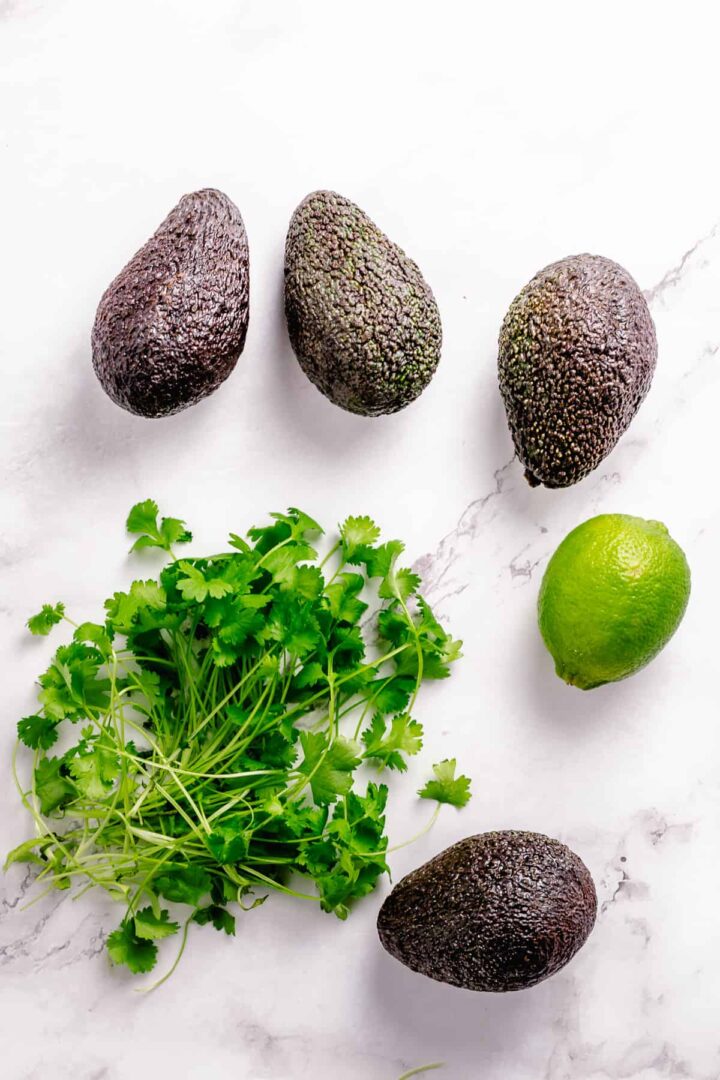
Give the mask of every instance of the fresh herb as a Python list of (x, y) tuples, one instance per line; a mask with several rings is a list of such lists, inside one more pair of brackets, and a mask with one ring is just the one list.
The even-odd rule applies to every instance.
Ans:
[(456, 765), (456, 759), (448, 759), (433, 766), (434, 779), (429, 780), (426, 784), (418, 793), (420, 797), (436, 801), (439, 804), (449, 804), (461, 809), (469, 802), (471, 796), (469, 779), (465, 776), (455, 777)]
[(64, 616), (65, 607), (61, 602), (54, 605), (44, 604), (39, 612), (30, 618), (27, 623), (27, 627), (33, 635), (42, 636), (47, 636), (55, 625), (61, 622)]
[(172, 554), (172, 545), (192, 541), (192, 534), (185, 528), (185, 522), (179, 519), (163, 517), (158, 525), (158, 506), (154, 501), (149, 499), (135, 505), (130, 511), (126, 524), (127, 533), (139, 534), (130, 551), (135, 551), (149, 547), (158, 547)]
[[(122, 922), (106, 942), (111, 960), (141, 974), (155, 965), (161, 940), (180, 934), (179, 961), (192, 922), (233, 936), (236, 920), (227, 905), (257, 906), (266, 896), (244, 901), (248, 894), (273, 889), (312, 902), (344, 919), (353, 901), (371, 891), (387, 868), (386, 784), (371, 782), (359, 787), (360, 766), (401, 771), (422, 746), (422, 727), (411, 716), (422, 681), (446, 677), (461, 651), (417, 592), (420, 578), (397, 565), (404, 546), (396, 540), (381, 544), (378, 527), (367, 517), (348, 518), (322, 561), (313, 547), (323, 530), (297, 508), (273, 515), (270, 524), (249, 531), (247, 540), (231, 534), (229, 551), (209, 557), (176, 557), (173, 548), (192, 539), (183, 520), (158, 516), (157, 504), (148, 499), (132, 508), (126, 528), (138, 537), (132, 549), (155, 547), (172, 558), (157, 580), (138, 580), (105, 602), (105, 621), (74, 626), (61, 604), (47, 605), (28, 624), (33, 633), (45, 634), (63, 618), (75, 628), (70, 642), (60, 646), (39, 682), (39, 712), (18, 722), (18, 739), (34, 752), (31, 783), (18, 786), (38, 834), (12, 851), (6, 862), (37, 862), (40, 881), (62, 889), (79, 882), (103, 888), (127, 907)], [(455, 761), (438, 764), (420, 796), (461, 806), (469, 799), (469, 780), (454, 775)], [(52, 754), (62, 725), (75, 725), (80, 734), (64, 753)], [(164, 903), (189, 907), (180, 922)], [(313, 880), (314, 892), (300, 886), (298, 874)], [(373, 615), (366, 617), (373, 595), (381, 602)]]

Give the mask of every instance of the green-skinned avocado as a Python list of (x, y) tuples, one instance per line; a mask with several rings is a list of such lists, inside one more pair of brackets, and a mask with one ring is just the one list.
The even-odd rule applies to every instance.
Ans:
[(249, 258), (247, 237), (240, 211), (226, 195), (214, 189), (203, 189), (184, 196), (155, 232), (108, 287), (99, 304), (92, 334), (93, 367), (103, 388), (113, 401), (134, 414), (152, 418), (170, 415), (191, 406), (215, 390), (230, 375), (245, 345), (249, 313)]
[(442, 982), (473, 991), (502, 992), (530, 988), (563, 968), (587, 940), (596, 919), (597, 897), (591, 875), (579, 857), (560, 842), (538, 833), (511, 830), (480, 834), (463, 839), (402, 879), (383, 903), (377, 920), (381, 943), (388, 952), (412, 970)]
[(582, 254), (560, 260), (540, 271), (521, 291), (510, 306), (500, 331), (498, 364), (500, 388), (514, 444), (531, 486), (564, 487), (577, 483), (599, 465), (627, 429), (649, 389), (657, 360), (656, 331), (645, 299), (631, 275), (617, 263), (600, 256)]
[(291, 345), (304, 372), (320, 391), (336, 405), (359, 415), (375, 416), (397, 412), (416, 399), (430, 381), (439, 363), (442, 333), (439, 312), (431, 290), (415, 263), (387, 238), (357, 205), (333, 191), (317, 191), (306, 197), (293, 214), (287, 236), (285, 254), (285, 310)]

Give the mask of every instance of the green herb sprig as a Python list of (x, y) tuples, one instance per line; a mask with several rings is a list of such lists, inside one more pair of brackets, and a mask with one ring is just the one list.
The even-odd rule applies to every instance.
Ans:
[[(228, 905), (257, 906), (271, 888), (311, 902), (344, 919), (352, 902), (370, 892), (387, 868), (386, 784), (370, 782), (360, 791), (356, 772), (364, 761), (379, 769), (403, 771), (422, 745), (422, 726), (410, 716), (422, 681), (447, 677), (462, 645), (445, 631), (418, 592), (419, 577), (396, 563), (404, 548), (398, 540), (381, 543), (378, 527), (367, 517), (349, 517), (322, 561), (313, 545), (323, 530), (310, 516), (296, 509), (271, 516), (271, 524), (249, 530), (247, 541), (232, 533), (229, 550), (210, 557), (175, 557), (174, 548), (193, 539), (181, 519), (158, 517), (158, 505), (148, 499), (132, 508), (126, 529), (137, 537), (131, 549), (160, 548), (172, 559), (156, 580), (138, 580), (106, 601), (104, 622), (73, 624), (61, 603), (47, 605), (27, 622), (31, 633), (45, 635), (61, 621), (73, 625), (72, 641), (59, 647), (39, 682), (39, 710), (18, 723), (18, 740), (35, 753), (29, 787), (16, 778), (23, 802), (35, 820), (36, 836), (12, 850), (6, 862), (37, 862), (39, 881), (51, 888), (100, 887), (125, 905), (124, 919), (106, 942), (111, 960), (137, 973), (153, 969), (162, 940), (180, 934), (179, 962), (191, 922), (234, 935), (235, 917)], [(455, 760), (438, 764), (420, 797), (461, 807), (469, 799), (469, 780), (455, 777)], [(62, 754), (53, 752), (62, 726), (78, 726), (80, 735)], [(163, 902), (190, 907), (179, 922)], [(379, 600), (379, 608), (368, 617), (368, 592)], [(313, 892), (298, 885), (298, 874), (313, 880)]]

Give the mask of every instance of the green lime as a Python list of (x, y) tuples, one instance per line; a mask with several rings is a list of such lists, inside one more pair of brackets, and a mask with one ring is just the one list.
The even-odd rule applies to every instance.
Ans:
[(538, 599), (539, 630), (554, 660), (557, 674), (567, 682), (584, 690), (629, 677), (652, 660), (669, 641), (683, 617), (690, 595), (690, 570), (684, 554), (662, 523), (622, 514), (606, 514), (592, 518), (570, 532), (555, 551), (545, 571)]

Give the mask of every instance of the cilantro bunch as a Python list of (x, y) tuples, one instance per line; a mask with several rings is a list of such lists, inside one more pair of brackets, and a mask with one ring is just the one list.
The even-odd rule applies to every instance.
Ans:
[[(422, 745), (422, 727), (411, 714), (422, 681), (447, 677), (462, 645), (445, 632), (420, 594), (418, 575), (397, 565), (404, 546), (397, 541), (381, 542), (378, 528), (368, 517), (349, 517), (321, 562), (313, 544), (323, 530), (299, 509), (272, 515), (270, 524), (230, 538), (230, 550), (208, 557), (176, 557), (172, 549), (193, 539), (180, 519), (158, 517), (158, 506), (149, 499), (131, 509), (126, 528), (137, 537), (132, 549), (161, 548), (171, 558), (157, 580), (138, 580), (106, 601), (104, 622), (72, 623), (61, 604), (47, 605), (27, 623), (32, 633), (44, 635), (63, 620), (75, 628), (70, 642), (60, 646), (39, 682), (39, 710), (18, 723), (18, 740), (35, 753), (29, 787), (14, 773), (24, 803), (34, 819), (36, 835), (11, 852), (6, 863), (35, 862), (47, 887), (99, 886), (126, 906), (122, 922), (106, 941), (111, 960), (136, 972), (148, 972), (156, 963), (159, 941), (180, 933), (180, 959), (191, 922), (233, 935), (236, 920), (228, 905), (254, 906), (266, 899), (257, 890), (281, 890), (345, 918), (352, 901), (370, 892), (387, 868), (386, 784), (370, 781), (361, 789), (356, 772), (364, 761), (379, 770), (403, 770)], [(462, 807), (470, 798), (468, 778), (455, 776), (455, 761), (444, 761), (419, 795)], [(165, 903), (190, 907), (182, 919)], [(369, 617), (366, 594), (380, 603)], [(300, 875), (313, 881), (313, 891), (298, 884)]]

